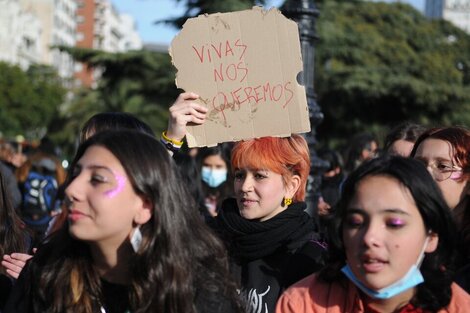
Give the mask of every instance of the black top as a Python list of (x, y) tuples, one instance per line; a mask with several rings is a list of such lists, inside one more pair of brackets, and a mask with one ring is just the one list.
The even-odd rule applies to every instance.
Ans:
[(455, 278), (456, 283), (468, 293), (470, 293), (470, 264), (467, 264), (467, 265), (457, 271), (456, 276), (455, 274), (456, 280)]
[(101, 289), (103, 300), (102, 306), (106, 313), (125, 313), (130, 312), (129, 307), (129, 298), (128, 296), (129, 290), (128, 286), (112, 283), (105, 280), (101, 278)]
[[(31, 270), (28, 262), (17, 282), (13, 288), (4, 310), (0, 312), (5, 313), (42, 313), (42, 311), (36, 311), (32, 305), (32, 300), (28, 290), (32, 286), (27, 280), (28, 275), (24, 275)], [(129, 287), (124, 285), (115, 284), (101, 279), (102, 287), (102, 303), (100, 303), (106, 313), (120, 313), (131, 312), (129, 309)], [(219, 292), (210, 292), (202, 288), (197, 288), (194, 303), (198, 313), (238, 313), (230, 300)], [(3, 289), (0, 289), (0, 294), (3, 294)]]
[(235, 199), (228, 199), (223, 203), (221, 211), (217, 217), (214, 226), (228, 246), (231, 259), (231, 269), (235, 279), (241, 283), (242, 293), (250, 306), (249, 311), (268, 313), (274, 312), (276, 303), (282, 292), (292, 284), (314, 272), (320, 270), (324, 265), (326, 254), (326, 248), (318, 232), (318, 228), (314, 220), (304, 211), (306, 207), (304, 202), (294, 203), (285, 210), (267, 221), (247, 220), (240, 216)]
[(13, 285), (13, 279), (12, 279), (7, 276), (3, 274), (0, 274), (0, 312), (2, 312), (2, 310), (8, 298)]

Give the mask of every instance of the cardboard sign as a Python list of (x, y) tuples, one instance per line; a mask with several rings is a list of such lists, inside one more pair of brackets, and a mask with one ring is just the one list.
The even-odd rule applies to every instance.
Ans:
[(189, 147), (200, 146), (212, 146), (222, 142), (269, 136), (288, 136), (293, 133), (310, 132), (310, 126), (305, 88), (297, 83), (297, 75), (303, 69), (297, 23), (286, 18), (275, 8), (266, 11), (259, 7), (255, 7), (251, 10), (203, 15), (186, 21), (181, 32), (173, 39), (170, 49), (173, 64), (177, 69), (176, 85), (186, 91), (191, 91), (200, 95), (199, 101), (209, 109), (205, 124), (188, 127), (187, 140)]

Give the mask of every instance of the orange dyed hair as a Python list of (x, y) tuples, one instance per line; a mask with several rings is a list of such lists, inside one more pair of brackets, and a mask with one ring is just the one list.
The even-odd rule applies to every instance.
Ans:
[(293, 135), (290, 137), (281, 138), (277, 137), (266, 137), (238, 142), (234, 147), (232, 151), (232, 160), (231, 158), (232, 171), (239, 169), (246, 168), (260, 170), (269, 170), (281, 175), (283, 180), (285, 186), (289, 179), (294, 175), (299, 175), (300, 179), (300, 185), (293, 199), (294, 202), (303, 201), (305, 197), (306, 184), (310, 169), (310, 159), (308, 146), (304, 138), (299, 135)]

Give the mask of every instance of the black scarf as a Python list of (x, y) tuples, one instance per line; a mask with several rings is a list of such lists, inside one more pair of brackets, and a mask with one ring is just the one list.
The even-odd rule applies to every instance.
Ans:
[(265, 257), (282, 248), (289, 250), (294, 249), (299, 247), (309, 240), (309, 234), (316, 231), (316, 225), (311, 217), (305, 212), (306, 204), (303, 202), (294, 203), (285, 210), (268, 220), (263, 222), (256, 220), (248, 220), (240, 216), (236, 201), (234, 198), (223, 201), (222, 208), (217, 217), (219, 229), (227, 238), (229, 242), (232, 255), (238, 258), (249, 261)]

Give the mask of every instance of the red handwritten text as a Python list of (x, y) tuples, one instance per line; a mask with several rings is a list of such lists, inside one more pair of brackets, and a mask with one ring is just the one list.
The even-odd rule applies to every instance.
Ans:
[(292, 88), (292, 83), (290, 81), (283, 84), (277, 84), (273, 85), (269, 82), (253, 87), (249, 86), (236, 88), (230, 92), (218, 92), (212, 99), (211, 105), (213, 109), (210, 113), (211, 116), (215, 112), (221, 115), (219, 117), (223, 122), (225, 126), (227, 122), (225, 111), (228, 110), (237, 111), (241, 109), (241, 105), (245, 103), (256, 104), (270, 102), (280, 102), (284, 110), (292, 100), (294, 95)]
[[(219, 68), (214, 68), (214, 81), (224, 81), (226, 77), (229, 81), (234, 81), (238, 80), (239, 82), (243, 82), (248, 74), (248, 69), (245, 64), (245, 63), (241, 61), (237, 64), (230, 64), (227, 66), (221, 63), (219, 64)], [(241, 77), (240, 79), (238, 78)]]
[(238, 60), (242, 60), (243, 57), (247, 48), (246, 44), (243, 44), (239, 38), (236, 41), (232, 43), (228, 40), (224, 42), (215, 43), (208, 43), (197, 47), (193, 45), (191, 45), (201, 63), (207, 62), (211, 63), (213, 59), (220, 59), (230, 56), (234, 57), (238, 54), (239, 55)]

